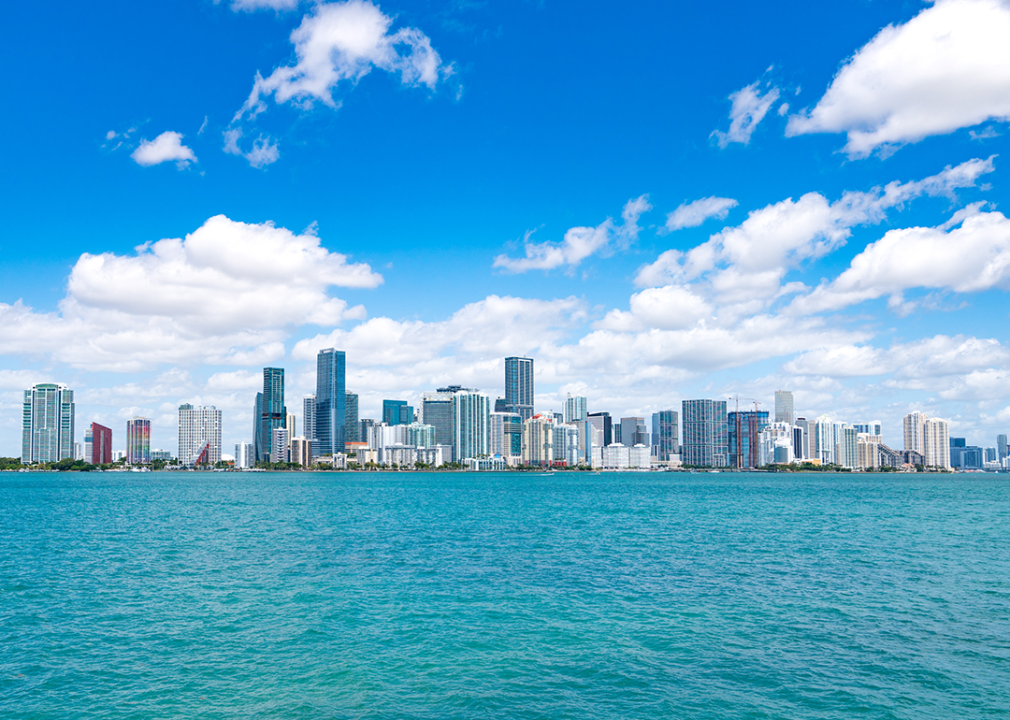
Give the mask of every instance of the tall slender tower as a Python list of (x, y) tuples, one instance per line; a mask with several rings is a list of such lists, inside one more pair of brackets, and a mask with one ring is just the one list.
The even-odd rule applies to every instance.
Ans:
[(284, 370), (280, 368), (263, 368), (263, 390), (261, 395), (258, 399), (259, 421), (255, 443), (256, 447), (256, 460), (269, 462), (270, 458), (273, 439), (273, 430), (285, 427), (287, 413), (284, 397)]
[(534, 370), (532, 358), (518, 357), (506, 357), (505, 362), (505, 411), (519, 414), (524, 421), (532, 417), (534, 413)]
[(793, 426), (794, 423), (794, 411), (793, 396), (791, 391), (775, 391), (775, 422), (783, 422)]
[(44, 383), (35, 385), (24, 392), (22, 463), (26, 464), (38, 462), (55, 462), (67, 458), (73, 458), (74, 442), (74, 424), (75, 408), (73, 391), (63, 384)]
[(317, 457), (344, 452), (346, 439), (346, 387), (345, 383), (346, 361), (344, 352), (332, 348), (319, 351), (317, 358), (316, 403), (316, 436), (318, 443), (313, 448), (313, 455)]
[(151, 423), (150, 419), (139, 417), (135, 417), (127, 422), (127, 462), (132, 465), (145, 465), (151, 463), (150, 445)]

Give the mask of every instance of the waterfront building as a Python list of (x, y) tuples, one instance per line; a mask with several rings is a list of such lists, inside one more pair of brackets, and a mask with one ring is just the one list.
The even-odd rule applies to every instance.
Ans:
[(580, 465), (579, 438), (579, 433), (577, 425), (568, 423), (559, 423), (555, 422), (553, 432), (552, 445), (553, 465), (563, 464), (569, 467), (576, 467)]
[(853, 469), (859, 467), (858, 456), (858, 434), (855, 428), (847, 423), (843, 423), (839, 429), (838, 434), (838, 448), (836, 454), (837, 462), (841, 467)]
[(1008, 451), (1008, 436), (1005, 434), (1001, 434), (997, 436), (997, 441), (998, 461), (1001, 463), (1009, 456)]
[(91, 426), (87, 425), (85, 429), (83, 451), (83, 459), (90, 464), (93, 450), (92, 433)]
[(360, 438), (359, 411), (359, 396), (354, 393), (347, 392), (345, 395), (345, 419), (346, 437), (345, 442), (358, 442)]
[(812, 425), (812, 457), (823, 465), (835, 464), (837, 444), (836, 433), (836, 423), (829, 417), (821, 414)]
[(554, 419), (552, 415), (545, 415), (537, 414), (523, 422), (522, 455), (522, 461), (524, 465), (551, 466), (554, 460)]
[(612, 420), (609, 412), (598, 412), (594, 413), (589, 413), (588, 418), (590, 425), (590, 446), (604, 447), (614, 442), (613, 435)]
[(586, 420), (588, 416), (588, 402), (586, 397), (582, 396), (573, 396), (569, 394), (565, 402), (564, 419), (564, 423), (571, 424)]
[(791, 391), (776, 391), (774, 396), (775, 402), (775, 423), (785, 423), (791, 426), (794, 424), (794, 410), (793, 395)]
[(490, 416), (490, 452), (492, 456), (499, 455), (505, 458), (521, 458), (522, 452), (522, 419), (517, 413), (493, 412)]
[(291, 438), (290, 445), (290, 462), (295, 463), (304, 468), (310, 467), (312, 463), (312, 451), (311, 447), (312, 443), (311, 439), (302, 436)]
[(678, 455), (680, 451), (679, 444), (679, 412), (674, 410), (662, 410), (652, 414), (652, 454), (658, 461), (667, 462), (672, 460), (674, 455)]
[(288, 432), (289, 440), (297, 435), (297, 423), (295, 414), (287, 411), (285, 425), (284, 427)]
[(374, 419), (364, 418), (359, 421), (359, 438), (358, 443), (369, 443), (369, 438), (372, 433), (373, 428), (378, 424)]
[(604, 447), (597, 447), (593, 449), (593, 467), (604, 470), (648, 470), (651, 466), (651, 448), (643, 444), (630, 447), (620, 443), (613, 443)]
[(346, 414), (346, 358), (344, 352), (332, 348), (320, 350), (317, 355), (315, 435), (317, 441), (313, 446), (314, 456), (331, 455), (345, 452), (345, 443), (347, 439)]
[(112, 452), (112, 461), (117, 462), (126, 458), (126, 451), (116, 450)]
[(75, 408), (73, 391), (63, 384), (41, 383), (33, 386), (24, 392), (22, 438), (22, 463), (27, 464), (35, 463), (56, 462), (73, 456)]
[[(736, 411), (728, 413), (727, 433), (730, 459), (735, 468), (754, 468), (760, 466), (758, 434), (769, 425), (769, 412), (764, 410), (756, 411)], [(781, 420), (781, 424), (791, 427), (791, 424)]]
[(905, 416), (903, 420), (903, 428), (906, 451), (913, 451), (922, 455), (925, 466), (951, 469), (949, 423), (945, 420), (937, 418), (930, 418), (922, 412), (913, 412)]
[(621, 442), (630, 448), (640, 444), (647, 446), (651, 446), (650, 435), (648, 427), (645, 422), (644, 417), (629, 417), (621, 419), (620, 423), (621, 429)]
[(92, 442), (92, 456), (90, 460), (91, 464), (98, 465), (109, 464), (113, 462), (112, 433), (111, 429), (98, 423), (94, 422), (91, 424)]
[(795, 460), (793, 431), (794, 427), (784, 422), (775, 422), (766, 425), (757, 432), (754, 444), (757, 450), (756, 467), (763, 467), (768, 465), (787, 464), (791, 463)]
[(272, 429), (271, 434), (271, 440), (269, 462), (274, 463), (284, 463), (289, 462), (289, 436), (286, 427), (277, 427)]
[(505, 411), (519, 414), (524, 422), (532, 417), (534, 413), (534, 374), (533, 359), (522, 357), (506, 357), (505, 362)]
[(488, 395), (474, 390), (461, 390), (454, 393), (452, 402), (453, 416), (453, 449), (454, 461), (458, 462), (471, 458), (476, 458), (489, 455), (490, 433), (490, 399)]
[(181, 464), (188, 467), (207, 464), (213, 465), (221, 460), (221, 445), (222, 413), (214, 407), (195, 407), (190, 404), (184, 404), (179, 406), (178, 433), (178, 458)]
[(382, 422), (390, 426), (397, 425), (407, 425), (414, 422), (414, 416), (413, 407), (408, 405), (406, 401), (398, 400), (383, 400), (383, 409)]
[(287, 413), (284, 388), (285, 378), (285, 373), (282, 368), (263, 368), (263, 391), (257, 395), (257, 424), (254, 442), (257, 462), (262, 461), (269, 461), (272, 453), (273, 430), (286, 427)]
[(413, 446), (416, 448), (430, 448), (437, 444), (435, 428), (431, 425), (424, 423), (414, 422), (404, 427), (405, 433), (405, 445)]
[(75, 461), (79, 460), (84, 462), (86, 459), (83, 452), (83, 447), (81, 443), (74, 442), (74, 457)]
[(857, 434), (857, 461), (856, 466), (862, 470), (871, 471), (879, 470), (881, 466), (882, 452), (881, 453), (882, 437), (878, 434), (871, 434), (861, 432)]
[(312, 440), (316, 440), (316, 397), (313, 393), (303, 398), (303, 433), (306, 438)]
[(877, 420), (874, 420), (867, 423), (857, 423), (852, 426), (858, 431), (856, 432), (873, 436), (882, 436), (882, 426), (881, 422)]
[(684, 465), (707, 467), (727, 467), (729, 463), (728, 434), (726, 402), (705, 399), (683, 401), (682, 406), (683, 435), (682, 442), (682, 460)]
[(248, 469), (253, 467), (255, 463), (253, 455), (253, 448), (252, 443), (246, 442), (235, 443), (235, 456), (234, 467), (240, 469)]
[(810, 458), (809, 445), (809, 424), (806, 418), (801, 417), (796, 419), (793, 429), (793, 456), (795, 461), (802, 461)]
[(127, 422), (127, 462), (131, 465), (148, 465), (151, 461), (151, 449), (150, 445), (151, 429), (151, 422), (149, 418), (135, 417)]
[[(170, 451), (159, 449), (153, 449), (151, 452), (152, 461), (163, 461), (167, 462), (173, 460), (172, 455)], [(246, 444), (251, 447), (251, 444), (247, 443)]]
[[(440, 388), (437, 393), (423, 393), (421, 405), (423, 422), (435, 428), (435, 440), (436, 444), (452, 446), (454, 435), (452, 400), (453, 394), (448, 388)], [(452, 457), (446, 460), (451, 461)]]

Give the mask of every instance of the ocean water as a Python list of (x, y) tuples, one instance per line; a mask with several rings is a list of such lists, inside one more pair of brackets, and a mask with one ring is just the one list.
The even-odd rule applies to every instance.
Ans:
[(0, 474), (0, 719), (125, 718), (906, 718), (1010, 718), (1010, 479), (1006, 476), (896, 476), (713, 474), (193, 474)]

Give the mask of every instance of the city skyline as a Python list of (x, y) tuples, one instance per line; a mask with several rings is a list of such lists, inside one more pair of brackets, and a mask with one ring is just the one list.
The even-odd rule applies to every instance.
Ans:
[[(115, 450), (125, 450), (124, 424), (134, 417), (150, 418), (152, 448), (175, 448), (178, 406), (212, 406), (224, 412), (223, 446), (249, 441), (262, 367), (284, 368), (289, 412), (302, 413), (302, 397), (314, 393), (317, 352), (334, 347), (349, 354), (345, 388), (358, 394), (358, 417), (380, 418), (384, 398), (419, 407), (424, 393), (453, 384), (499, 392), (505, 357), (536, 358), (535, 408), (563, 412), (567, 395), (588, 397), (590, 410), (643, 419), (696, 398), (757, 397), (770, 412), (775, 391), (790, 387), (797, 414), (881, 420), (886, 442), (900, 447), (902, 418), (911, 411), (950, 420), (950, 434), (987, 447), (1010, 425), (1010, 347), (1006, 335), (1010, 226), (1005, 213), (1006, 107), (1005, 48), (989, 30), (1010, 27), (1010, 8), (993, 0), (843, 2), (803, 11), (786, 2), (734, 7), (637, 6), (616, 15), (568, 3), (436, 7), (405, 0), (399, 3), (195, 2), (167, 10), (111, 4), (104, 25), (70, 7), (41, 25), (15, 7), (1, 52), (27, 70), (4, 79), (11, 98), (71, 66), (107, 81), (39, 98), (38, 114), (10, 113), (0, 123), (19, 142), (4, 161), (4, 190), (10, 205), (0, 295), (0, 456), (19, 456), (23, 389), (39, 383), (62, 383), (75, 390), (77, 443), (92, 422), (114, 429)], [(361, 70), (354, 78), (312, 65), (292, 33), (341, 12), (373, 23), (377, 46), (362, 55), (338, 43), (330, 54)], [(136, 57), (130, 68), (110, 70), (104, 58)], [(888, 86), (870, 82), (886, 62)], [(420, 44), (390, 44), (401, 30)]]

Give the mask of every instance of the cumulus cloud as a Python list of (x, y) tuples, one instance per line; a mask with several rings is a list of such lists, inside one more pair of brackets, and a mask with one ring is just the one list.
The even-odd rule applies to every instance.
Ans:
[(444, 65), (427, 36), (417, 28), (406, 27), (392, 33), (393, 17), (386, 15), (369, 0), (347, 0), (334, 3), (319, 3), (290, 36), (297, 61), (295, 65), (278, 68), (265, 79), (258, 72), (250, 96), (235, 117), (236, 122), (244, 116), (253, 117), (266, 109), (265, 98), (272, 96), (277, 103), (293, 102), (304, 108), (311, 107), (316, 100), (335, 109), (339, 104), (332, 95), (341, 83), (355, 84), (375, 68), (399, 75), (402, 83), (408, 86), (423, 85), (433, 90), (440, 80), (452, 73), (451, 67)]
[(231, 8), (237, 12), (239, 11), (252, 12), (265, 9), (270, 9), (278, 11), (294, 10), (299, 5), (299, 0), (232, 0), (231, 4)]
[(674, 211), (668, 215), (665, 227), (666, 232), (670, 232), (685, 228), (698, 227), (710, 218), (725, 219), (732, 208), (736, 207), (739, 203), (734, 199), (711, 196), (688, 203), (683, 203)]
[(184, 169), (192, 162), (197, 162), (197, 158), (190, 148), (182, 144), (183, 134), (166, 130), (152, 141), (144, 139), (130, 156), (139, 165), (147, 167), (170, 161), (175, 161), (179, 169)]
[(780, 96), (779, 88), (771, 87), (762, 95), (760, 87), (761, 82), (757, 81), (733, 93), (729, 97), (732, 103), (730, 113), (730, 126), (727, 132), (716, 130), (711, 134), (721, 148), (725, 148), (731, 143), (749, 144), (751, 136), (770, 108)]
[(348, 262), (347, 256), (327, 250), (312, 232), (297, 234), (269, 223), (245, 224), (218, 215), (182, 239), (167, 239), (139, 246), (135, 255), (83, 254), (73, 268), (59, 313), (37, 313), (22, 303), (0, 304), (0, 353), (21, 354), (52, 353), (57, 359), (78, 367), (136, 371), (166, 363), (183, 364), (197, 359), (209, 363), (238, 364), (268, 362), (284, 355), (283, 341), (294, 327), (305, 324), (331, 325), (364, 317), (364, 310), (328, 293), (330, 287), (375, 288), (383, 279), (366, 264)]
[(864, 157), (879, 148), (898, 145), (976, 125), (991, 119), (1010, 119), (1010, 6), (1001, 0), (940, 0), (907, 23), (884, 28), (841, 69), (813, 110), (790, 117), (786, 135), (827, 132), (847, 132), (846, 152), (853, 157)]
[(837, 278), (816, 288), (812, 293), (795, 299), (790, 310), (803, 314), (839, 309), (852, 304), (888, 295), (895, 295), (912, 288), (946, 289), (962, 293), (1010, 287), (1010, 221), (1000, 212), (979, 212), (965, 217), (960, 227), (954, 229), (913, 227), (888, 231), (881, 240), (872, 243), (851, 261), (850, 267)]
[(637, 239), (640, 229), (638, 222), (641, 215), (651, 209), (647, 194), (627, 201), (622, 212), (622, 224), (618, 225), (609, 217), (597, 227), (576, 227), (568, 229), (561, 243), (550, 242), (534, 243), (530, 241), (533, 232), (526, 233), (524, 245), (525, 257), (513, 258), (503, 254), (496, 257), (493, 265), (515, 274), (532, 270), (549, 270), (563, 266), (574, 268), (591, 255), (598, 254), (604, 255), (615, 250), (625, 249)]
[(637, 272), (636, 283), (643, 287), (685, 283), (704, 276), (723, 302), (746, 302), (752, 313), (758, 311), (764, 301), (778, 297), (785, 289), (780, 282), (787, 271), (804, 261), (822, 256), (843, 244), (850, 235), (852, 226), (881, 222), (886, 216), (886, 211), (924, 195), (953, 197), (954, 190), (975, 185), (980, 176), (993, 171), (993, 158), (971, 160), (924, 179), (905, 183), (894, 182), (867, 192), (846, 192), (834, 204), (818, 193), (809, 193), (794, 201), (790, 198), (751, 212), (742, 224), (721, 230), (704, 243), (688, 251), (668, 250)]
[(253, 168), (261, 168), (276, 162), (280, 157), (277, 143), (265, 134), (260, 134), (258, 138), (253, 141), (252, 148), (247, 152), (242, 150), (239, 145), (243, 132), (241, 128), (233, 128), (223, 132), (225, 141), (224, 152), (245, 158)]

